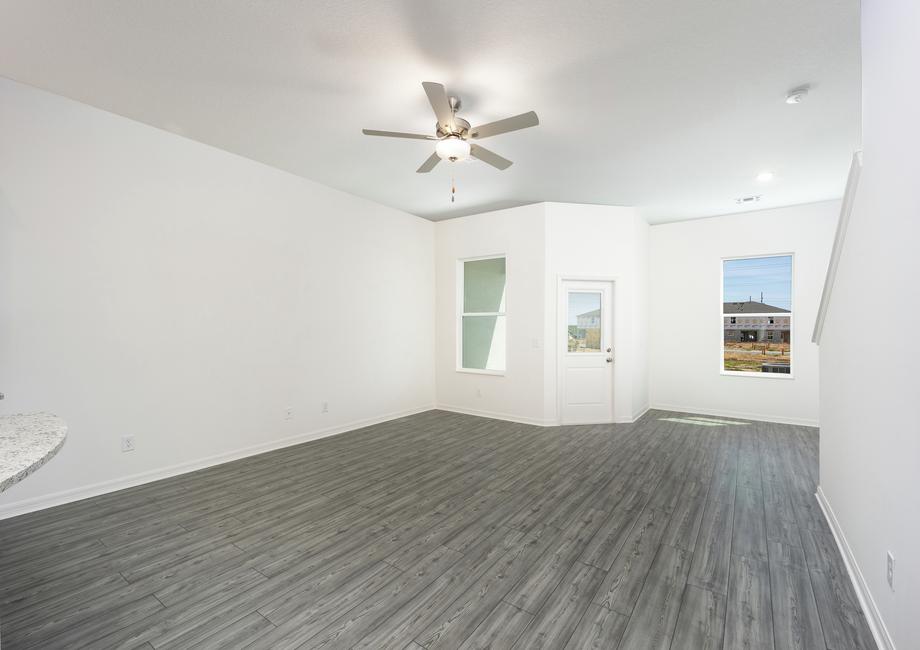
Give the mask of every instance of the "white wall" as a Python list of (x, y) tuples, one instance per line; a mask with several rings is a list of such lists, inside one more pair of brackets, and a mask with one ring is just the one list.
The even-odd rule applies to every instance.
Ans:
[[(825, 202), (655, 226), (651, 228), (651, 272), (650, 347), (651, 402), (654, 408), (818, 425), (818, 349), (810, 341), (841, 202)], [(794, 252), (794, 276), (792, 354), (793, 378), (720, 375), (721, 327), (721, 261), (724, 257), (756, 255)]]
[(637, 216), (635, 220), (635, 230), (636, 252), (633, 260), (634, 284), (634, 300), (632, 312), (633, 349), (632, 412), (634, 420), (650, 408), (650, 347), (649, 340), (651, 293), (650, 278), (651, 263), (650, 254), (650, 243), (651, 229), (645, 221)]
[[(916, 191), (920, 172), (920, 90), (915, 81), (920, 57), (920, 5), (914, 0), (864, 0), (862, 5), (863, 95), (863, 168), (821, 339), (821, 488), (862, 586), (868, 613), (880, 629), (885, 625), (895, 646), (903, 650), (920, 648), (920, 421), (917, 414), (920, 397), (916, 344), (920, 310), (920, 254), (920, 200)], [(895, 588), (889, 589), (886, 579), (886, 552), (895, 554)]]
[(616, 421), (626, 422), (635, 420), (648, 406), (647, 355), (647, 310), (648, 224), (638, 216), (633, 208), (576, 204), (548, 203), (546, 232), (547, 260), (546, 302), (548, 306), (546, 327), (546, 363), (545, 420), (558, 423), (557, 368), (558, 356), (556, 347), (548, 342), (557, 340), (558, 277), (562, 276), (581, 278), (603, 277), (615, 278), (614, 301), (614, 341), (615, 367), (614, 416)]
[[(293, 436), (308, 436), (433, 405), (434, 226), (426, 221), (165, 132), (7, 80), (0, 80), (0, 388), (7, 396), (0, 406), (5, 413), (48, 409), (70, 424), (70, 436), (57, 458), (0, 497), (0, 515), (122, 485), (220, 456), (280, 445)], [(136, 452), (120, 453), (120, 436), (136, 435)], [(287, 406), (294, 407), (292, 420), (283, 419)]]
[[(542, 203), (440, 222), (436, 224), (436, 261), (437, 403), (443, 408), (543, 425), (543, 354), (544, 328), (545, 209)], [(506, 254), (506, 323), (507, 329), (506, 372), (501, 376), (457, 371), (457, 260), (493, 254)]]
[[(557, 425), (557, 293), (559, 275), (617, 278), (614, 331), (617, 350), (614, 407), (616, 420), (630, 421), (647, 408), (646, 341), (643, 333), (647, 319), (641, 294), (647, 292), (647, 225), (631, 208), (550, 203), (503, 210), (436, 223), (437, 309), (437, 394), (439, 407), (537, 424)], [(499, 253), (507, 254), (507, 370), (502, 377), (456, 371), (457, 329), (457, 260)]]

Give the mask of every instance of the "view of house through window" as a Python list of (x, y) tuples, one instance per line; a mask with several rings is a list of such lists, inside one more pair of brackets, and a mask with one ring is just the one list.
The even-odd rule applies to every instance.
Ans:
[(461, 262), (462, 292), (460, 351), (460, 368), (470, 370), (505, 371), (505, 347), (506, 343), (505, 306), (506, 269), (504, 256), (485, 259), (469, 260)]
[(722, 309), (723, 329), (722, 367), (724, 372), (791, 374), (792, 284), (793, 260), (791, 255), (778, 256), (729, 259), (723, 260), (723, 305)]
[(601, 352), (601, 293), (595, 292), (571, 291), (568, 295), (568, 352)]

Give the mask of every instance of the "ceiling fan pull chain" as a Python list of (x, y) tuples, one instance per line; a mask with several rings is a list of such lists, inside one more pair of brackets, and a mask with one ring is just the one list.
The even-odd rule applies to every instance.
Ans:
[(452, 175), (451, 182), (451, 203), (455, 203), (455, 196), (456, 190), (454, 177)]

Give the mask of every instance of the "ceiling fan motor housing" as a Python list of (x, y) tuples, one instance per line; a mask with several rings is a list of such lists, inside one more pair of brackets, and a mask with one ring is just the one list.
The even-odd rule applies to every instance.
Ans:
[(471, 126), (469, 122), (461, 118), (454, 116), (453, 118), (454, 128), (453, 132), (444, 128), (440, 123), (436, 124), (436, 130), (438, 137), (445, 137), (453, 135), (466, 139), (469, 133)]

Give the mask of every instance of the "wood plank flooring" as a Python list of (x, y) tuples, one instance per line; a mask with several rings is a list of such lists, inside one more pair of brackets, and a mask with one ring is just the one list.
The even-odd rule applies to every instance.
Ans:
[(0, 522), (0, 634), (4, 648), (365, 648), (384, 649), (487, 648), (754, 649), (844, 650), (875, 647), (832, 536), (815, 501), (818, 435), (816, 429), (651, 411), (636, 424), (542, 428), (437, 411), (429, 412)]

